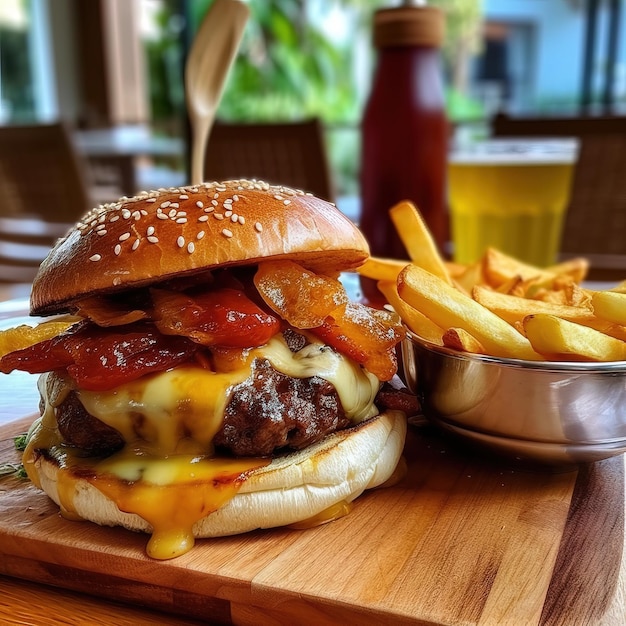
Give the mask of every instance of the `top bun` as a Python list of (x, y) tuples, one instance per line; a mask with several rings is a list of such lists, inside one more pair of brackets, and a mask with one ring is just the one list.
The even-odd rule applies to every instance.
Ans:
[(67, 235), (56, 244), (42, 264), (34, 281), (31, 296), (31, 313), (35, 315), (59, 313), (69, 310), (73, 302), (90, 295), (120, 291), (223, 266), (251, 264), (274, 257), (293, 260), (312, 270), (330, 274), (359, 267), (369, 255), (367, 242), (355, 225), (332, 204), (301, 191), (253, 180), (234, 180), (147, 192), (96, 208), (87, 213)]

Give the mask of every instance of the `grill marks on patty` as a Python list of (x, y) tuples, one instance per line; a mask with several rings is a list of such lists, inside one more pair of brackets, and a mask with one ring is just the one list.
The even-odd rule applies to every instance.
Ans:
[(238, 456), (268, 456), (280, 450), (299, 450), (321, 439), (330, 433), (348, 426), (350, 421), (345, 415), (336, 391), (330, 383), (317, 376), (304, 379), (292, 378), (274, 370), (266, 359), (255, 361), (252, 376), (235, 388), (225, 411), (223, 426), (214, 439), (214, 444)]

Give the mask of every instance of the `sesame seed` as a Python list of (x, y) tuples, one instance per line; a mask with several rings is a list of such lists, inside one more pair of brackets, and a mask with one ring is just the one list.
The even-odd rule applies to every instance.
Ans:
[(94, 261), (95, 262), (100, 261), (102, 257), (101, 256), (100, 254), (93, 254), (89, 259), (90, 261)]
[(232, 198), (235, 202), (239, 200), (239, 196), (237, 194), (233, 195), (233, 198)]
[(214, 199), (217, 199), (219, 197), (219, 193), (215, 193), (213, 196)]
[(233, 213), (232, 210), (226, 210), (224, 214), (226, 218), (227, 218), (231, 217)]
[(174, 218), (177, 214), (177, 210), (174, 208), (168, 212), (168, 216), (171, 218)]
[(179, 197), (180, 200), (184, 200), (188, 199), (189, 196), (186, 194), (181, 194)]
[(238, 222), (238, 218), (239, 216), (235, 213), (234, 212), (231, 216), (231, 220), (233, 223), (237, 223)]
[(245, 219), (244, 216), (238, 216), (238, 222), (242, 225), (246, 224), (245, 223)]
[(258, 233), (262, 232), (263, 228), (262, 224), (260, 222), (256, 222), (255, 225), (255, 231), (256, 229)]
[(223, 220), (224, 218), (224, 214), (214, 213), (214, 217), (219, 220)]
[(193, 242), (189, 242), (187, 245), (187, 250), (190, 254), (194, 252), (195, 248), (195, 244)]
[(120, 216), (119, 215), (115, 215), (111, 217), (109, 221), (111, 223), (118, 221), (120, 218)]
[(178, 209), (180, 205), (178, 204), (180, 203), (173, 202), (169, 205), (173, 208)]
[(161, 203), (160, 207), (164, 209), (170, 206), (171, 202), (169, 201), (165, 201)]
[(130, 237), (130, 233), (128, 232), (125, 233), (119, 236), (118, 240), (120, 241), (124, 241), (128, 239)]
[(148, 236), (147, 238), (148, 242), (153, 243), (158, 243), (159, 240), (158, 239), (156, 236)]
[(203, 208), (204, 206), (203, 202), (202, 201), (198, 201), (197, 200), (196, 205), (199, 208)]
[(219, 203), (218, 202), (218, 201), (214, 199), (214, 200), (211, 201), (211, 204), (216, 207), (217, 207)]
[(108, 231), (105, 229), (101, 230), (96, 231), (96, 232), (98, 236), (102, 236), (106, 235)]
[(140, 211), (134, 211), (133, 214), (132, 214), (135, 220), (136, 221), (137, 221), (141, 218), (141, 214)]
[(169, 219), (168, 215), (167, 215), (163, 213), (157, 213), (157, 218), (163, 220), (167, 220)]
[(156, 202), (156, 198), (152, 197), (153, 198), (148, 198), (147, 197), (146, 202), (152, 203)]
[(198, 219), (199, 222), (204, 222), (208, 221), (209, 217), (208, 215), (201, 215)]
[(204, 212), (209, 213), (213, 212), (215, 209), (215, 207), (211, 206), (204, 208)]
[(199, 231), (197, 234), (197, 239), (200, 240), (205, 237), (205, 231)]
[(224, 200), (224, 205), (231, 204), (233, 203), (233, 199), (232, 198), (228, 198)]
[(117, 244), (114, 249), (114, 254), (118, 257), (121, 252), (121, 245), (119, 244)]
[(106, 225), (104, 224), (100, 224), (96, 227), (96, 231), (100, 231), (106, 228)]
[(141, 209), (140, 212), (141, 215), (143, 216), (147, 216), (148, 214), (148, 213), (145, 209)]
[(124, 209), (123, 211), (122, 209), (122, 216), (124, 219), (128, 219), (130, 218), (132, 214), (131, 213), (128, 209)]
[(155, 230), (154, 226), (149, 226), (146, 233), (148, 237), (154, 234)]
[(133, 252), (135, 250), (139, 247), (140, 243), (140, 239), (136, 239), (132, 246), (132, 248)]
[(224, 228), (222, 231), (222, 234), (228, 238), (232, 237), (233, 235), (232, 231), (231, 231), (228, 229)]
[(185, 241), (184, 237), (180, 236), (179, 236), (177, 240), (177, 244), (179, 248), (183, 248), (185, 245)]
[(283, 201), (284, 206), (285, 205), (289, 205), (291, 202), (292, 201), (287, 199)]
[(176, 223), (180, 224), (187, 223), (187, 218), (185, 217), (181, 217), (177, 219), (176, 218)]
[(277, 194), (275, 194), (274, 197), (276, 200), (283, 200), (283, 197), (281, 195)]

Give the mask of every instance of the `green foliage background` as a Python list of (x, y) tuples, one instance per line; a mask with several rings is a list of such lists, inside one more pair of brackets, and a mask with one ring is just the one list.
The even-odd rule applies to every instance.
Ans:
[[(356, 35), (369, 37), (372, 15), (375, 9), (390, 3), (377, 0), (328, 0), (328, 8), (337, 5), (352, 13), (356, 34), (345, 42), (334, 41), (307, 17), (307, 0), (249, 0), (250, 16), (235, 64), (231, 70), (218, 112), (219, 117), (226, 120), (249, 121), (289, 120), (318, 116), (325, 122), (330, 158), (340, 193), (355, 193), (358, 164), (359, 136), (358, 129), (363, 103), (353, 74)], [(184, 45), (180, 16), (187, 20), (189, 41), (213, 0), (166, 0), (159, 18), (163, 35), (159, 40), (148, 43), (152, 108), (154, 120), (165, 128), (175, 120), (184, 119), (184, 97), (182, 76)], [(482, 0), (431, 0), (431, 4), (439, 4), (446, 11), (448, 36), (443, 53), (447, 76), (453, 77), (460, 40), (464, 49), (472, 50), (481, 16)], [(453, 119), (474, 118), (481, 115), (476, 105), (457, 90), (450, 88), (448, 92), (449, 114)]]

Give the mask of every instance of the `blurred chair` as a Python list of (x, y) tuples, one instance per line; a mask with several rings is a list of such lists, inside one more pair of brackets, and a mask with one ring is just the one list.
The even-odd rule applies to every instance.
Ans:
[(77, 153), (67, 128), (61, 123), (25, 126), (0, 126), (0, 216), (39, 216), (51, 222), (74, 222), (92, 206), (88, 188), (88, 181), (84, 163)]
[(626, 117), (614, 116), (599, 117), (585, 116), (580, 117), (530, 116), (513, 116), (503, 113), (498, 113), (491, 120), (491, 131), (494, 136), (559, 137), (579, 137), (602, 134), (617, 134), (626, 132)]
[(93, 205), (97, 205), (116, 201), (122, 196), (132, 197), (137, 193), (138, 189), (135, 161), (133, 155), (103, 155), (101, 156), (90, 156), (86, 158), (90, 199)]
[(0, 283), (28, 283), (32, 281), (40, 264), (56, 241), (65, 235), (72, 225), (68, 223), (58, 222), (50, 222), (40, 218), (30, 217), (0, 217)]
[(334, 194), (321, 122), (316, 118), (299, 122), (257, 124), (216, 122), (212, 129), (207, 146), (205, 169), (205, 180), (224, 180), (236, 178), (253, 178), (306, 191), (324, 199), (334, 201)]
[(497, 137), (578, 137), (580, 141), (580, 151), (572, 183), (571, 196), (564, 224), (560, 250), (562, 259), (583, 255), (590, 260), (591, 268), (589, 278), (593, 280), (626, 280), (626, 117), (536, 118), (515, 118), (500, 114), (492, 120), (492, 134)]

